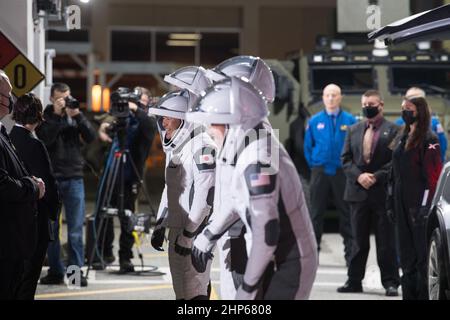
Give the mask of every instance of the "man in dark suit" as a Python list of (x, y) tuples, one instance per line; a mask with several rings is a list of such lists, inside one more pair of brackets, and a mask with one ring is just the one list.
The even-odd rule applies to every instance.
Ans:
[(41, 177), (46, 185), (46, 192), (44, 197), (38, 201), (37, 248), (32, 258), (26, 262), (24, 275), (19, 287), (17, 297), (23, 300), (33, 300), (47, 250), (49, 241), (54, 239), (57, 235), (53, 234), (54, 226), (61, 208), (61, 204), (57, 187), (56, 181), (47, 151), (43, 143), (36, 138), (34, 131), (42, 121), (43, 108), (40, 100), (32, 93), (20, 96), (14, 106), (13, 115), (13, 119), (16, 123), (11, 131), (10, 136), (13, 143), (19, 156), (23, 161), (27, 170), (33, 175)]
[[(25, 261), (33, 255), (35, 249), (37, 200), (43, 197), (45, 193), (45, 183), (40, 179), (29, 175), (27, 171), (17, 155), (4, 126), (0, 123), (0, 247), (0, 300), (17, 299), (17, 286), (23, 274)], [(12, 104), (10, 96), (11, 90), (11, 85), (8, 78), (4, 72), (0, 70), (0, 120), (10, 112)]]
[(343, 167), (347, 178), (344, 199), (349, 202), (351, 210), (351, 222), (353, 235), (352, 252), (348, 272), (348, 280), (344, 286), (338, 288), (337, 292), (363, 292), (361, 283), (364, 277), (370, 245), (370, 232), (373, 224), (375, 231), (377, 258), (381, 273), (381, 280), (388, 296), (398, 296), (399, 277), (395, 246), (394, 226), (387, 217), (385, 204), (386, 198), (385, 184), (391, 164), (392, 150), (389, 146), (397, 133), (399, 127), (383, 118), (383, 103), (380, 93), (374, 90), (369, 90), (362, 95), (362, 112), (367, 119), (351, 126), (347, 135), (341, 158), (343, 163)]

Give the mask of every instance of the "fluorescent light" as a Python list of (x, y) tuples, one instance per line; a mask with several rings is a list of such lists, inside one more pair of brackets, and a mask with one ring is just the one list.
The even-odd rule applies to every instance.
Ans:
[(190, 47), (194, 47), (197, 45), (197, 41), (181, 40), (167, 40), (166, 43), (167, 46), (179, 46)]
[(193, 33), (172, 33), (170, 34), (169, 35), (169, 39), (178, 40), (200, 40), (202, 39), (202, 35), (201, 34)]
[(80, 0), (80, 2), (85, 3), (89, 3), (90, 0)]
[(337, 51), (341, 51), (344, 50), (345, 46), (346, 46), (346, 42), (344, 40), (340, 40), (335, 39), (331, 40), (330, 46), (331, 50)]
[(321, 55), (314, 55), (313, 57), (313, 61), (319, 63), (323, 62), (323, 56)]

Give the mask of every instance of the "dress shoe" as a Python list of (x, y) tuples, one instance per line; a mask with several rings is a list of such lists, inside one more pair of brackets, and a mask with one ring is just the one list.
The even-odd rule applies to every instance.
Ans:
[(129, 260), (120, 260), (120, 268), (119, 273), (130, 273), (135, 272), (134, 266), (132, 262)]
[(88, 286), (88, 282), (86, 277), (82, 274), (84, 273), (81, 273), (80, 280), (80, 287), (86, 287)]
[(74, 276), (74, 274), (67, 273), (67, 275), (68, 285), (73, 286), (86, 287), (88, 286), (88, 282), (86, 276), (85, 277), (83, 271), (80, 271), (79, 278), (79, 282), (77, 282), (77, 278), (72, 276)]
[(114, 255), (105, 255), (103, 258), (104, 263), (108, 265), (112, 264), (116, 259)]
[(344, 285), (338, 288), (337, 287), (337, 292), (342, 293), (359, 293), (363, 292), (363, 289), (361, 284), (356, 284), (348, 282), (347, 281)]
[(99, 261), (96, 261), (92, 263), (92, 269), (95, 270), (99, 271), (100, 270), (105, 270), (105, 265), (107, 265)]
[(386, 288), (386, 296), (393, 297), (400, 295), (398, 294), (398, 290), (397, 288), (393, 286), (388, 286), (390, 287)]
[(40, 284), (45, 285), (55, 285), (64, 284), (64, 276), (60, 275), (47, 274), (47, 275), (41, 278), (40, 279)]

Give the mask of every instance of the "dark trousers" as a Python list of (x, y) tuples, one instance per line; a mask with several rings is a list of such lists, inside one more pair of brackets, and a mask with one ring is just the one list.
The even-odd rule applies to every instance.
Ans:
[(0, 300), (13, 300), (17, 299), (17, 293), (18, 285), (22, 279), (24, 268), (24, 261), (19, 259), (0, 259)]
[(35, 252), (31, 259), (26, 261), (24, 267), (25, 269), (23, 277), (18, 287), (17, 298), (21, 300), (34, 300), (34, 296), (36, 291), (37, 283), (39, 279), (41, 272), (43, 263), (46, 255), (49, 242), (48, 233), (48, 221), (41, 221), (38, 227), (38, 232), (39, 236), (38, 241)]
[(402, 270), (402, 276), (401, 281), (403, 297), (404, 300), (428, 300), (427, 275), (427, 251), (426, 228), (425, 219), (420, 216), (419, 208), (405, 209), (403, 205), (400, 210), (396, 210), (398, 232), (400, 253), (400, 263)]
[[(113, 256), (114, 227), (114, 222), (112, 217), (106, 216), (103, 222), (103, 226), (102, 230), (98, 235), (97, 243), (99, 248), (99, 252), (103, 254), (103, 256)], [(129, 218), (121, 215), (119, 218), (121, 230), (119, 241), (119, 260), (128, 260), (133, 258), (132, 248), (134, 243), (134, 239), (132, 233), (128, 231)], [(125, 184), (124, 191), (124, 208), (134, 212), (135, 208), (135, 203), (138, 193), (138, 188), (134, 187), (130, 184)], [(118, 193), (113, 193), (111, 200), (111, 205), (117, 208), (119, 196)], [(98, 227), (100, 223), (100, 219), (98, 215), (94, 224)]]
[(334, 203), (338, 210), (340, 215), (339, 220), (339, 232), (343, 238), (344, 246), (344, 253), (347, 264), (349, 264), (351, 254), (352, 236), (349, 207), (347, 202), (343, 201), (346, 179), (342, 169), (338, 169), (334, 176), (326, 175), (324, 172), (322, 167), (315, 167), (311, 170), (310, 193), (310, 214), (315, 233), (318, 246), (320, 250), (321, 237), (323, 232), (323, 228), (324, 214), (327, 208), (328, 200), (332, 194)]
[(371, 227), (374, 226), (377, 255), (377, 261), (380, 269), (382, 285), (386, 288), (390, 286), (398, 287), (400, 280), (396, 254), (394, 224), (388, 220), (384, 201), (377, 201), (377, 199), (368, 199), (361, 202), (354, 202), (350, 203), (351, 215), (351, 222), (353, 238), (352, 247), (352, 254), (348, 271), (348, 277), (350, 282), (360, 284), (364, 277), (370, 246), (370, 237)]

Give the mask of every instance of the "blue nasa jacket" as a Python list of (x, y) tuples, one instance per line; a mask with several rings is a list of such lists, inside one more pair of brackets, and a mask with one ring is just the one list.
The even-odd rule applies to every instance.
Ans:
[(308, 125), (306, 129), (304, 141), (304, 154), (310, 168), (322, 166), (326, 175), (335, 175), (337, 169), (342, 168), (341, 157), (341, 152), (343, 148), (345, 137), (348, 127), (356, 123), (354, 116), (347, 112), (340, 110), (336, 118), (336, 124), (334, 127), (332, 118), (324, 109), (316, 114), (308, 121)]
[[(431, 121), (431, 128), (434, 133), (438, 136), (440, 146), (441, 156), (441, 160), (443, 164), (445, 162), (445, 158), (447, 147), (447, 139), (446, 134), (437, 116), (432, 116)], [(394, 123), (400, 126), (401, 126), (405, 124), (402, 118), (400, 116)]]

